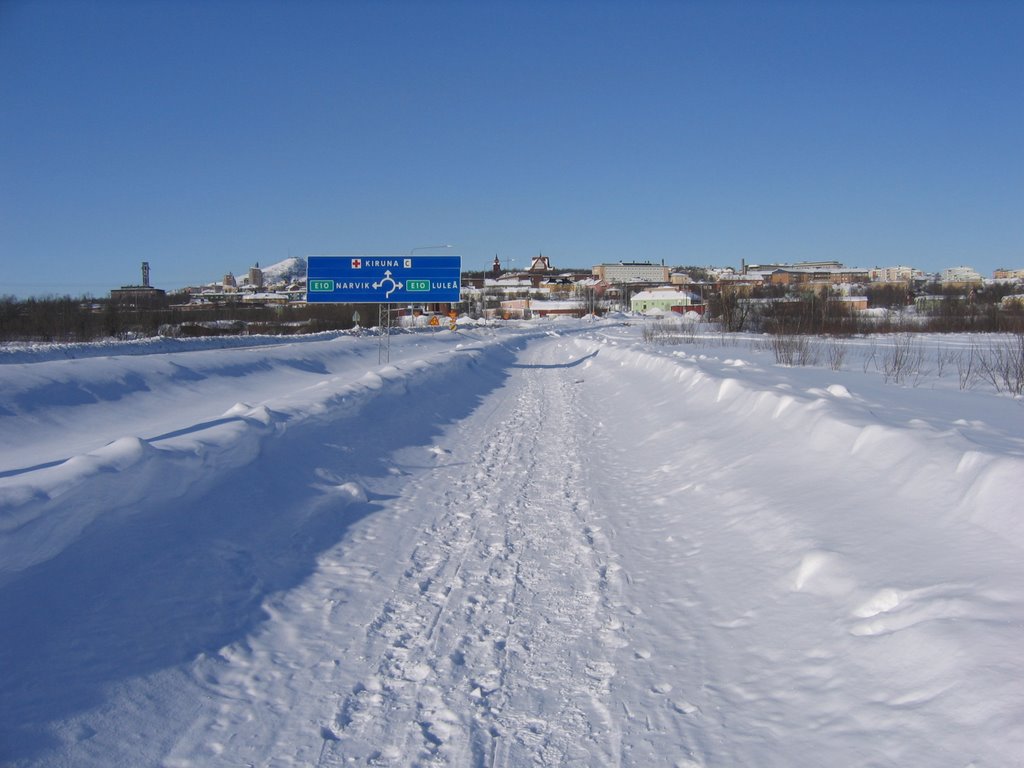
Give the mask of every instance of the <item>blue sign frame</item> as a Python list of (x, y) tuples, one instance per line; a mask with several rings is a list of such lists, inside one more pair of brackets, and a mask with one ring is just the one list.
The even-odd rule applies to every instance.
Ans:
[(461, 256), (311, 256), (307, 257), (307, 303), (365, 303), (408, 304), (445, 302), (454, 304), (460, 300), (461, 271)]

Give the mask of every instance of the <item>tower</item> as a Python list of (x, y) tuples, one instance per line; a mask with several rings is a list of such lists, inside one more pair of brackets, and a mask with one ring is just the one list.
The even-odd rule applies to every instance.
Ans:
[(249, 281), (250, 285), (258, 289), (262, 289), (264, 286), (264, 275), (257, 262), (255, 266), (249, 269)]

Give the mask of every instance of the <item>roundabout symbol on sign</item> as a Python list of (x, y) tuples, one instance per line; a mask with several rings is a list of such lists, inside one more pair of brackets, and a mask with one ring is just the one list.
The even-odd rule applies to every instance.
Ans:
[(403, 287), (402, 283), (396, 281), (392, 278), (390, 270), (384, 272), (384, 278), (379, 282), (374, 282), (371, 286), (375, 289), (383, 288), (386, 282), (391, 282), (391, 287), (385, 292), (385, 298), (389, 298), (391, 294)]

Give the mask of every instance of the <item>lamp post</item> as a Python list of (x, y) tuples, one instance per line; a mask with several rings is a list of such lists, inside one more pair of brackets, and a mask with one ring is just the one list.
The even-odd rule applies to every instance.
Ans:
[(446, 248), (450, 248), (454, 247), (450, 244), (439, 244), (441, 245), (423, 246), (414, 248), (409, 251), (409, 255), (413, 255), (416, 251), (425, 250), (429, 250)]

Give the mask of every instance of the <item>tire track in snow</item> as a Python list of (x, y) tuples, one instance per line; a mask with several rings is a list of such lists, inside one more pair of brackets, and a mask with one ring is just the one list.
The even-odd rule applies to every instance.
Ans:
[(320, 765), (341, 765), (354, 760), (386, 765), (618, 765), (621, 738), (610, 710), (610, 687), (616, 671), (611, 659), (622, 628), (611, 616), (609, 575), (616, 573), (599, 526), (593, 525), (577, 425), (581, 418), (576, 371), (562, 364), (530, 363), (566, 356), (559, 341), (551, 340), (534, 345), (508, 387), (509, 396), (499, 410), (462, 423), (465, 441), (449, 457), (449, 477), (442, 491), (432, 477), (421, 478), (399, 504), (437, 506), (438, 512), (423, 532), (388, 600), (368, 628), (363, 655), (371, 672), (345, 698), (335, 719), (335, 738), (325, 739)]

